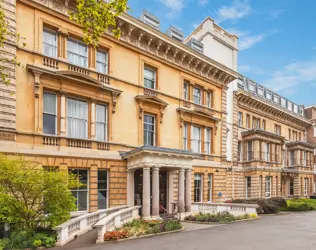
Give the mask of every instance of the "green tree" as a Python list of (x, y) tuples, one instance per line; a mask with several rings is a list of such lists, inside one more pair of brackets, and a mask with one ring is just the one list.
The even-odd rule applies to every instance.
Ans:
[[(83, 27), (84, 36), (84, 42), (97, 48), (100, 38), (106, 30), (110, 26), (116, 27), (116, 17), (122, 15), (129, 7), (127, 6), (128, 0), (76, 0), (77, 4), (77, 8), (75, 12), (70, 12), (70, 19), (75, 21)], [(120, 28), (116, 28), (112, 31), (116, 39), (120, 37)]]
[(10, 224), (15, 224), (24, 229), (35, 229), (40, 224), (50, 228), (62, 223), (70, 219), (70, 212), (76, 210), (75, 200), (70, 191), (71, 188), (76, 188), (81, 187), (77, 176), (70, 174), (66, 171), (60, 171), (56, 169), (47, 170), (30, 161), (25, 160), (23, 157), (15, 156), (7, 156), (0, 153), (0, 222), (4, 222)]

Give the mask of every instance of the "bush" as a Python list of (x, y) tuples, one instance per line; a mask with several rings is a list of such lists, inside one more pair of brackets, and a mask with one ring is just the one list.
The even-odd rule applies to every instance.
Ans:
[(316, 210), (316, 200), (303, 198), (304, 199), (293, 199), (287, 200), (287, 208), (283, 210), (290, 211), (305, 211)]
[(172, 220), (168, 221), (165, 225), (165, 230), (166, 232), (171, 231), (173, 231), (178, 230), (182, 228), (182, 226), (178, 220)]
[(0, 239), (0, 250), (3, 250), (8, 248), (9, 243), (9, 239)]
[(104, 235), (104, 241), (112, 241), (116, 240), (114, 241), (121, 239), (128, 238), (128, 233), (126, 231), (122, 231), (114, 230), (116, 231), (106, 232)]
[(35, 247), (39, 247), (42, 246), (42, 241), (38, 239), (35, 239), (33, 242), (33, 246)]

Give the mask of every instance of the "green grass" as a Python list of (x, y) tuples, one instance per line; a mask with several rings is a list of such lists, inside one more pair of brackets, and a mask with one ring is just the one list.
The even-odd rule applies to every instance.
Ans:
[(316, 210), (316, 199), (313, 199), (302, 198), (298, 199), (291, 199), (287, 200), (287, 208), (282, 209), (282, 211), (307, 211)]

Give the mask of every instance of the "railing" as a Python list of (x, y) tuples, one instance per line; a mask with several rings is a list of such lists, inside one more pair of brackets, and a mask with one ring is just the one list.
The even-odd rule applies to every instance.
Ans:
[(183, 106), (187, 108), (191, 108), (191, 103), (189, 101), (183, 100)]
[(198, 203), (192, 203), (191, 207), (191, 211), (193, 214), (202, 213), (206, 213), (215, 214), (219, 212), (228, 212), (235, 216), (238, 216), (248, 214), (257, 214), (256, 207), (257, 209), (258, 205), (252, 204), (245, 204), (225, 203), (206, 203), (200, 202)]
[(109, 144), (101, 142), (98, 142), (97, 145), (97, 149), (99, 150), (108, 151), (109, 149)]
[(157, 92), (154, 90), (146, 88), (144, 88), (144, 95), (155, 96), (157, 96)]
[(87, 70), (79, 66), (69, 65), (68, 68), (68, 70), (76, 72), (82, 74), (89, 75), (89, 70)]
[(43, 57), (43, 65), (51, 68), (58, 69), (58, 61), (55, 59), (48, 57)]
[(105, 84), (109, 84), (109, 77), (105, 75), (102, 74), (98, 74), (98, 81)]
[(48, 136), (43, 136), (43, 144), (45, 145), (54, 146), (58, 146), (60, 145), (60, 141), (58, 137)]
[(92, 147), (92, 143), (89, 141), (78, 139), (67, 139), (67, 145), (68, 147), (83, 148), (91, 149)]
[(113, 231), (114, 229), (119, 227), (126, 223), (130, 222), (131, 221), (136, 218), (139, 218), (139, 210), (141, 206), (135, 206), (133, 207), (124, 209), (111, 214), (111, 215), (105, 217), (96, 223), (93, 227), (93, 228), (97, 229), (97, 233), (98, 237), (96, 241), (97, 244), (105, 242), (104, 241), (104, 234), (109, 231)]
[(74, 218), (54, 228), (57, 232), (57, 239), (56, 246), (62, 246), (73, 240), (74, 238), (86, 233), (87, 232), (92, 229), (93, 225), (97, 222), (104, 218), (104, 217), (123, 209), (127, 208), (127, 206), (119, 206), (121, 207), (116, 207), (98, 211), (96, 212), (85, 214)]

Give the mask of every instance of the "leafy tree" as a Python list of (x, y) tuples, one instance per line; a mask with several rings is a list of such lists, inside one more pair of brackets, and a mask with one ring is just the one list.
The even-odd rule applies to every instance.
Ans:
[[(129, 8), (127, 5), (128, 0), (77, 0), (77, 8), (75, 12), (70, 12), (70, 19), (75, 21), (83, 27), (84, 36), (84, 42), (89, 45), (89, 44), (95, 47), (97, 47), (101, 36), (106, 30), (110, 26), (116, 27), (116, 17), (121, 15)], [(117, 28), (112, 31), (115, 37), (118, 38), (120, 37), (120, 30), (121, 29)]]
[(50, 228), (62, 223), (70, 219), (70, 212), (76, 210), (75, 199), (72, 195), (69, 189), (81, 187), (77, 176), (70, 174), (66, 171), (60, 171), (56, 169), (52, 169), (48, 170), (43, 168), (32, 162), (28, 161), (21, 157), (17, 156), (7, 156), (0, 153), (0, 222), (4, 222), (10, 224), (16, 224), (19, 228), (34, 229), (39, 225)]

